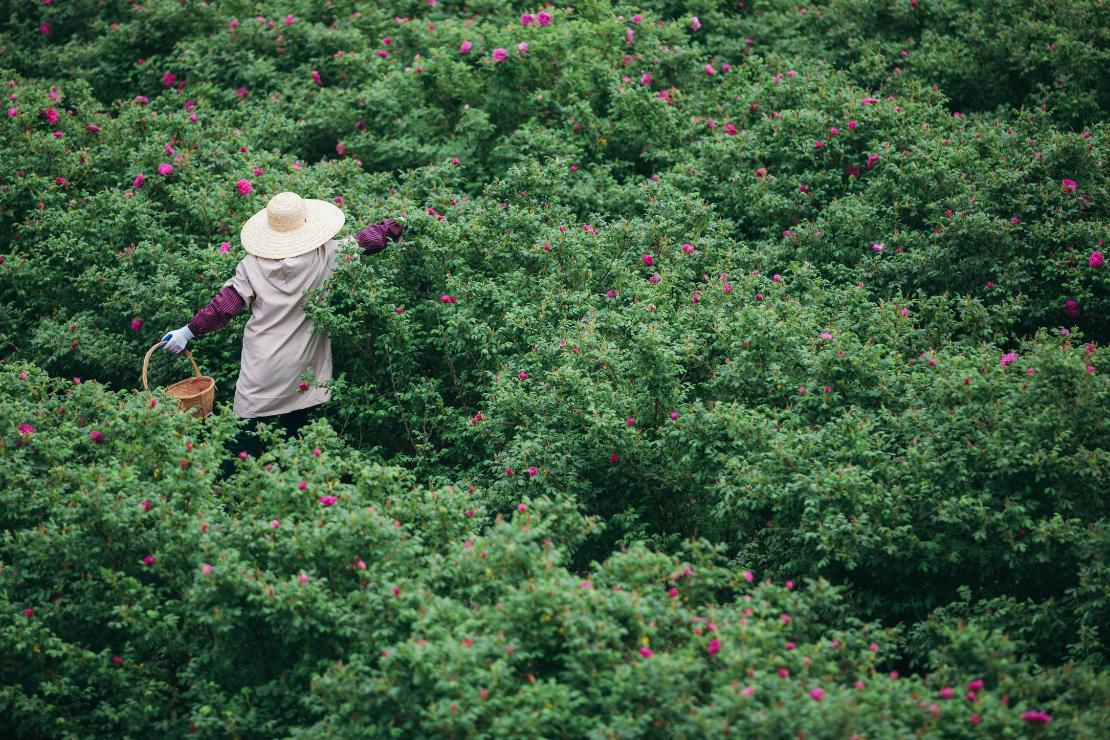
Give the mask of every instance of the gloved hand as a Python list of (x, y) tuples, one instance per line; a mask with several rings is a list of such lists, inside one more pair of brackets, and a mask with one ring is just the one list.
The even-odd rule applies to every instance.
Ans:
[(178, 354), (185, 349), (187, 342), (194, 336), (187, 324), (181, 328), (166, 334), (161, 341), (168, 343), (162, 348)]

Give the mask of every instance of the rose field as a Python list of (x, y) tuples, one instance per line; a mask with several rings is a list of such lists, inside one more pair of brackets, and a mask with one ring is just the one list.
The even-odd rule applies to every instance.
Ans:
[[(1110, 4), (1103, 0), (569, 0), (561, 5), (503, 0), (11, 0), (0, 5), (0, 522), (0, 736), (19, 738), (697, 737), (844, 738), (1110, 738), (1110, 244)], [(245, 422), (231, 411), (248, 311), (188, 344), (202, 371), (216, 380), (215, 411), (202, 419), (182, 411), (163, 387), (194, 372), (186, 359), (157, 351), (143, 389), (143, 355), (211, 299), (245, 256), (240, 226), (284, 190), (337, 204), (348, 216), (340, 236), (400, 215), (406, 232), (378, 254), (346, 251), (324, 289), (308, 291), (303, 308), (336, 353), (330, 399), (297, 435), (263, 424), (263, 455), (228, 452)]]

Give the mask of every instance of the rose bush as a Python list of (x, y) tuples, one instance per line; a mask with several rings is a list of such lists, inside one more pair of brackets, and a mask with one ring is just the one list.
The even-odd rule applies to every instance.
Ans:
[[(181, 412), (162, 392), (113, 392), (94, 382), (75, 384), (26, 365), (0, 370), (2, 445), (0, 491), (5, 537), (0, 545), (0, 706), (8, 734), (63, 736), (108, 733), (370, 735), (385, 733), (649, 733), (666, 728), (691, 733), (807, 731), (950, 735), (977, 727), (991, 734), (1022, 731), (1025, 712), (1048, 713), (1058, 733), (1093, 733), (1107, 726), (1095, 707), (1107, 688), (1086, 668), (1036, 674), (1001, 634), (980, 627), (948, 628), (925, 675), (900, 677), (888, 669), (897, 656), (897, 632), (853, 617), (836, 587), (823, 580), (774, 582), (746, 569), (729, 567), (717, 546), (696, 537), (669, 554), (634, 544), (579, 572), (569, 569), (573, 549), (601, 523), (569, 495), (522, 497), (509, 515), (493, 514), (480, 489), (420, 487), (404, 469), (369, 463), (320, 420), (295, 442), (282, 440), (260, 459), (239, 461), (235, 475), (214, 487), (230, 419), (216, 414), (202, 422)], [(91, 427), (104, 432), (99, 444), (84, 434)], [(33, 433), (11, 427), (15, 420), (34, 426)]]
[[(564, 8), (486, 0), (467, 3), (58, 1), (14, 3), (0, 32), (0, 341), (5, 548), (0, 571), (6, 653), (1, 711), (25, 735), (202, 731), (217, 734), (495, 733), (624, 734), (808, 731), (825, 720), (828, 734), (1106, 733), (1107, 503), (1108, 196), (1105, 6), (1099, 3), (831, 2), (825, 4), (583, 1)], [(204, 372), (217, 378), (217, 414), (196, 426), (172, 412), (169, 398), (105, 391), (139, 387), (142, 354), (212, 297), (243, 256), (238, 227), (283, 189), (334, 202), (349, 215), (341, 237), (383, 217), (406, 215), (405, 239), (370, 257), (350, 249), (326, 290), (307, 296), (306, 310), (335, 347), (333, 399), (308, 448), (298, 442), (218, 483), (245, 316), (189, 344)], [(157, 352), (149, 368), (152, 387), (184, 377), (190, 366)], [(841, 629), (841, 645), (879, 644), (829, 659), (819, 639)], [(769, 609), (788, 602), (800, 631), (786, 636)], [(867, 677), (894, 669), (921, 674), (889, 683)], [(745, 595), (761, 606), (739, 633)], [(775, 583), (745, 586), (744, 569)]]

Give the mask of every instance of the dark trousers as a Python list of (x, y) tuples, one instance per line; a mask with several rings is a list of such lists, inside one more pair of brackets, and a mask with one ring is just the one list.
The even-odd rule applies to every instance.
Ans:
[(236, 438), (229, 443), (228, 450), (229, 455), (225, 460), (223, 466), (223, 476), (226, 480), (234, 471), (234, 460), (245, 450), (251, 457), (258, 458), (265, 450), (257, 434), (257, 428), (260, 423), (266, 423), (272, 425), (277, 425), (285, 429), (287, 437), (294, 437), (303, 426), (313, 420), (316, 415), (316, 407), (310, 407), (282, 414), (251, 418), (245, 428), (241, 429)]

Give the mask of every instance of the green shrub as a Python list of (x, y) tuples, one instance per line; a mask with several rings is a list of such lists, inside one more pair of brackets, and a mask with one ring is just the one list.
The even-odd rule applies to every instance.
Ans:
[[(1104, 730), (1106, 717), (1071, 706), (1097, 706), (1107, 687), (1081, 667), (1038, 675), (995, 632), (953, 629), (944, 637), (933, 675), (892, 679), (884, 666), (897, 657), (898, 633), (853, 618), (838, 590), (823, 580), (774, 584), (725, 566), (719, 547), (695, 538), (670, 555), (635, 544), (577, 574), (567, 568), (571, 552), (599, 523), (568, 496), (523, 496), (510, 516), (492, 515), (479, 492), (457, 486), (425, 489), (401, 469), (368, 464), (319, 420), (293, 441), (276, 438), (270, 453), (238, 464), (236, 475), (214, 487), (215, 473), (231, 424), (218, 414), (201, 423), (177, 411), (163, 393), (112, 393), (98, 384), (63, 381), (26, 366), (0, 371), (0, 421), (6, 453), (0, 461), (5, 536), (0, 547), (0, 705), (7, 733), (67, 737), (94, 734), (342, 735), (417, 734), (676, 734), (790, 732), (948, 735), (965, 732), (974, 713), (990, 734), (1021, 731), (1024, 710), (1048, 711), (1058, 733)], [(964, 684), (975, 679), (985, 682), (969, 701)], [(936, 699), (946, 685), (957, 687), (953, 699)]]

